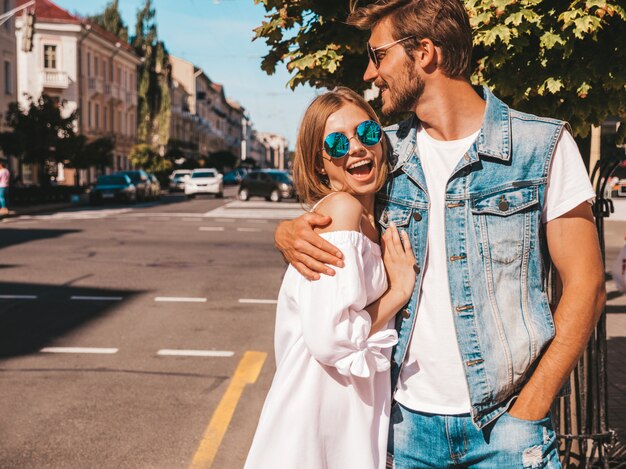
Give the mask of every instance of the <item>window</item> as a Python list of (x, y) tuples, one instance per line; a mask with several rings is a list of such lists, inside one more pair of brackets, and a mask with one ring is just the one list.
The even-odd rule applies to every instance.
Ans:
[(105, 105), (103, 109), (104, 113), (103, 119), (104, 129), (107, 130), (108, 130), (108, 107)]
[(102, 76), (103, 74), (103, 78), (106, 82), (107, 77), (106, 68), (106, 62), (103, 61), (102, 66), (103, 71)]
[(11, 63), (8, 61), (4, 61), (4, 78), (5, 90), (5, 94), (9, 95), (13, 94), (12, 84)]
[(95, 76), (98, 76), (99, 72), (99, 59), (96, 55), (94, 58), (94, 68)]
[(88, 128), (91, 128), (92, 124), (92, 116), (91, 118), (92, 112), (92, 106), (91, 102), (88, 102), (87, 115), (88, 113)]
[(98, 103), (95, 103), (95, 128), (98, 129), (100, 128), (100, 108)]
[(90, 77), (91, 75), (91, 55), (88, 51), (87, 54), (87, 60), (86, 58), (87, 66), (87, 76)]
[(117, 83), (121, 85), (121, 69), (119, 66), (117, 69)]
[(56, 45), (44, 45), (44, 69), (57, 69), (57, 49)]

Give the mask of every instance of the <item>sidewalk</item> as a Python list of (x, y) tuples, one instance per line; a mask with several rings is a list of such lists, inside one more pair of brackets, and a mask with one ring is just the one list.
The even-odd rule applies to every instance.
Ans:
[(0, 221), (4, 219), (26, 215), (31, 215), (41, 213), (56, 211), (60, 210), (80, 206), (77, 204), (73, 204), (69, 202), (64, 203), (54, 203), (30, 205), (25, 206), (9, 207), (9, 215), (0, 215)]

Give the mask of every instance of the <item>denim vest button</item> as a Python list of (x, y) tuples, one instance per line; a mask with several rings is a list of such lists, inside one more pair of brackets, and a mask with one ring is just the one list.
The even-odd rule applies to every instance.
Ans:
[(383, 218), (383, 223), (387, 223), (388, 221), (388, 214), (386, 213), (384, 213)]
[(504, 196), (502, 196), (498, 205), (498, 208), (503, 212), (508, 210), (509, 209), (509, 205)]
[(465, 154), (464, 157), (465, 161), (469, 161), (470, 160), (470, 156), (467, 154)]
[(413, 215), (413, 217), (417, 222), (418, 220), (418, 222), (422, 220), (422, 217), (420, 213), (419, 212), (415, 212)]
[(416, 263), (413, 267), (414, 270), (416, 274), (419, 274), (421, 270), (419, 266)]
[(402, 312), (402, 317), (406, 319), (408, 319), (410, 317), (410, 313), (409, 310), (405, 308)]

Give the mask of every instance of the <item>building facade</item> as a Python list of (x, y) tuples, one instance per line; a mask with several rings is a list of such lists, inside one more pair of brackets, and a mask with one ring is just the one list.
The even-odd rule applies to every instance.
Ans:
[(197, 149), (197, 158), (203, 158), (218, 152), (229, 152), (244, 161), (248, 156), (248, 149), (250, 144), (251, 128), (250, 118), (244, 108), (237, 102), (226, 98), (223, 85), (213, 82), (202, 69), (179, 57), (170, 56), (172, 67), (172, 114), (170, 134), (172, 142), (180, 148), (187, 147)]
[[(44, 93), (64, 104), (64, 111), (67, 115), (78, 109), (77, 131), (87, 137), (88, 141), (101, 137), (111, 137), (115, 140), (114, 161), (108, 171), (130, 168), (128, 156), (137, 136), (137, 68), (141, 61), (128, 44), (97, 25), (69, 13), (48, 0), (36, 0), (34, 7), (36, 21), (31, 52), (17, 48), (17, 91), (19, 104), (26, 109), (29, 97), (36, 99)], [(85, 170), (67, 169), (60, 163), (57, 178), (57, 183), (71, 185), (78, 181), (87, 185), (97, 176), (95, 167)], [(19, 45), (24, 39), (27, 16), (23, 13), (16, 18), (16, 40)], [(27, 0), (17, 0), (18, 6)]]
[[(16, 49), (15, 26), (15, 18), (11, 17), (0, 26), (0, 65), (1, 69), (0, 98), (0, 132), (4, 132), (10, 130), (6, 125), (6, 113), (10, 103), (17, 101), (17, 70)], [(18, 160), (13, 157), (4, 157), (8, 162), (8, 167), (12, 175), (18, 174)], [(10, 13), (15, 7), (15, 0), (2, 0), (2, 13)]]

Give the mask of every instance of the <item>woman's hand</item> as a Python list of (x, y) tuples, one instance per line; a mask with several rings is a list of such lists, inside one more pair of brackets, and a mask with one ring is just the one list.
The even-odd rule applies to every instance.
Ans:
[(416, 261), (410, 243), (409, 235), (404, 231), (399, 232), (395, 224), (391, 223), (382, 238), (382, 247), (383, 259), (387, 275), (390, 292), (394, 292), (402, 298), (404, 303), (408, 302), (413, 292), (416, 279), (416, 270), (415, 272)]

